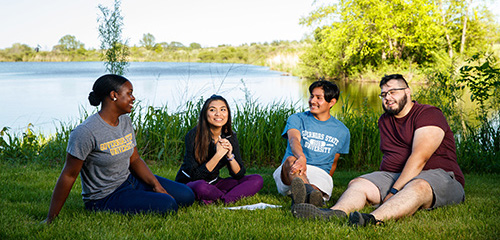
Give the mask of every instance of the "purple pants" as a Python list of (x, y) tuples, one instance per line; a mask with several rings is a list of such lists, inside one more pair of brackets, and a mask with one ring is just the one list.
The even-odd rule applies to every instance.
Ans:
[(210, 184), (204, 180), (197, 180), (186, 184), (192, 189), (195, 194), (196, 199), (201, 201), (206, 204), (210, 204), (220, 199), (222, 201), (226, 204), (234, 202), (244, 197), (252, 196), (258, 192), (263, 186), (263, 180), (261, 176), (257, 174), (248, 175), (238, 180), (231, 178), (222, 178), (214, 184)]

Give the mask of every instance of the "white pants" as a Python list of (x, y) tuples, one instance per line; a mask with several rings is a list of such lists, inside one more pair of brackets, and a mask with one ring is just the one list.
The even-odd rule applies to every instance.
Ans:
[[(333, 186), (333, 181), (331, 177), (328, 173), (322, 169), (318, 167), (310, 165), (307, 165), (307, 169), (306, 173), (309, 183), (315, 186), (319, 189), (324, 193), (327, 194), (327, 197), (324, 197), (327, 202), (332, 194)], [(281, 181), (282, 164), (274, 171), (273, 176), (274, 180), (275, 180), (278, 192), (284, 195), (290, 195), (291, 193), (290, 185), (286, 185)]]

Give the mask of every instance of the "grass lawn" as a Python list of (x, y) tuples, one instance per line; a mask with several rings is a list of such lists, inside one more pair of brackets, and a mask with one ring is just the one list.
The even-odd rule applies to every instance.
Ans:
[[(256, 196), (242, 200), (231, 206), (236, 206), (263, 202), (271, 204), (282, 205), (282, 208), (249, 211), (245, 210), (231, 210), (223, 209), (224, 205), (219, 204), (208, 206), (196, 204), (192, 207), (180, 209), (176, 215), (165, 216), (156, 214), (123, 215), (105, 212), (91, 212), (84, 210), (80, 194), (81, 188), (79, 177), (59, 217), (50, 225), (39, 224), (47, 214), (52, 192), (61, 169), (34, 164), (25, 166), (8, 164), (0, 162), (0, 239), (191, 239), (355, 239), (500, 239), (500, 222), (497, 218), (500, 214), (500, 174), (483, 175), (473, 174), (466, 174), (466, 201), (462, 204), (430, 211), (418, 211), (414, 216), (395, 221), (387, 221), (385, 226), (369, 227), (356, 229), (341, 221), (326, 222), (317, 220), (309, 221), (294, 218), (290, 211), (290, 199), (277, 193), (272, 176), (273, 169), (252, 169), (251, 173), (260, 173), (264, 178), (264, 187)], [(346, 187), (349, 180), (361, 174), (360, 172), (344, 172), (340, 171), (335, 174), (334, 180), (335, 186), (333, 196), (327, 206), (332, 206)], [(157, 166), (150, 166), (155, 174), (173, 179), (177, 169)], [(368, 207), (361, 211), (366, 212), (372, 210)]]

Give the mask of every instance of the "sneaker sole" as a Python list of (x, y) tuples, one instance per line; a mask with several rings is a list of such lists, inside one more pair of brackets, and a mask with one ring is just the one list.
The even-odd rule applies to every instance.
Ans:
[(306, 199), (306, 188), (304, 183), (303, 180), (297, 177), (293, 179), (291, 183), (291, 191), (293, 200), (293, 204), (298, 204), (305, 203)]
[(347, 217), (345, 216), (347, 215), (343, 212), (338, 210), (330, 210), (332, 209), (323, 210), (311, 204), (295, 204), (292, 208), (292, 212), (295, 217), (299, 218), (312, 219), (329, 220), (333, 218), (338, 218), (338, 219)]
[(324, 205), (324, 200), (321, 192), (317, 190), (314, 190), (309, 196), (309, 203), (317, 207), (323, 207)]

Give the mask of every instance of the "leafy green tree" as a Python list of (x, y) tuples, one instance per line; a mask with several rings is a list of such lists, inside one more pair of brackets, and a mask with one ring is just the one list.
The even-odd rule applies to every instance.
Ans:
[(143, 36), (141, 40), (140, 41), (141, 46), (142, 46), (149, 50), (153, 50), (155, 47), (155, 37), (150, 33), (146, 33), (148, 34), (143, 34)]
[(417, 63), (424, 66), (432, 64), (438, 55), (447, 52), (451, 60), (455, 52), (460, 52), (464, 44), (468, 50), (478, 46), (485, 47), (481, 42), (489, 33), (498, 36), (498, 27), (494, 27), (485, 17), (488, 11), (486, 10), (473, 20), (469, 19), (466, 25), (467, 13), (471, 1), (456, 0), (340, 0), (328, 5), (320, 7), (305, 17), (301, 19), (301, 23), (308, 26), (316, 26), (313, 45), (302, 58), (303, 65), (310, 75), (320, 75), (325, 74), (329, 77), (347, 75), (361, 71), (367, 67), (376, 67), (386, 64), (399, 64), (403, 62)]
[(123, 19), (120, 8), (120, 0), (115, 0), (114, 5), (114, 9), (110, 9), (101, 5), (97, 6), (103, 15), (98, 17), (99, 28), (98, 26), (100, 41), (101, 39), (101, 49), (103, 52), (102, 58), (104, 62), (107, 71), (114, 74), (124, 75), (129, 64), (127, 60), (129, 53), (129, 49), (126, 41), (122, 39)]
[(32, 48), (25, 44), (18, 43), (14, 43), (11, 48), (6, 48), (3, 52), (2, 50), (1, 58), (5, 58), (5, 60), (10, 61), (17, 61), (15, 62), (22, 61), (26, 61), (30, 58), (35, 54), (35, 50)]
[(169, 44), (168, 45), (168, 49), (171, 50), (176, 50), (181, 49), (186, 47), (182, 44), (182, 43), (174, 41), (173, 41)]
[(460, 68), (460, 73), (461, 77), (458, 82), (465, 83), (471, 92), (471, 100), (479, 102), (481, 115), (486, 117), (488, 109), (494, 109), (495, 106), (487, 107), (486, 104), (491, 97), (496, 97), (497, 100), (492, 103), (498, 107), (498, 97), (500, 90), (500, 67), (495, 57), (490, 54), (479, 53), (467, 60), (467, 64)]
[(54, 46), (53, 50), (66, 51), (64, 52), (74, 51), (80, 49), (84, 49), (84, 44), (77, 40), (75, 36), (71, 35), (65, 35), (59, 40), (58, 45)]
[(194, 43), (192, 43), (188, 46), (192, 49), (198, 49), (202, 48), (201, 45), (201, 44), (193, 42)]

